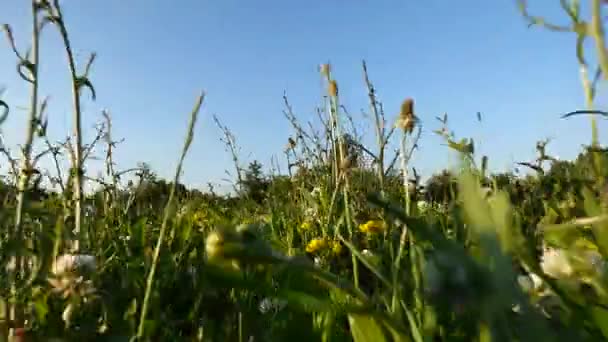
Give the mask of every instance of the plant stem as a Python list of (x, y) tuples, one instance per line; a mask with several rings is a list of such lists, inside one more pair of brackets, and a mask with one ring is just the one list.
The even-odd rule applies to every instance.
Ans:
[(177, 185), (179, 181), (184, 161), (194, 136), (194, 127), (205, 96), (204, 91), (198, 98), (192, 111), (188, 128), (187, 135), (177, 166), (173, 182), (167, 203), (165, 207), (163, 219), (154, 253), (151, 267), (146, 282), (146, 286), (137, 333), (136, 339), (139, 340), (144, 337), (145, 327), (145, 322), (151, 295), (154, 279), (158, 264), (160, 251), (165, 239), (168, 222), (174, 200)]
[[(32, 55), (31, 64), (30, 109), (28, 119), (28, 124), (26, 130), (26, 139), (23, 148), (18, 187), (17, 186), (18, 193), (14, 228), (13, 235), (9, 237), (15, 240), (16, 245), (21, 247), (24, 241), (23, 236), (22, 217), (26, 199), (26, 194), (29, 182), (32, 174), (31, 155), (34, 137), (35, 132), (38, 124), (38, 84), (39, 44), (40, 27), (39, 23), (38, 8), (35, 0), (32, 0)], [(16, 267), (11, 277), (11, 292), (14, 296), (17, 291), (17, 286), (16, 282), (24, 278), (22, 266), (23, 262), (21, 256), (21, 251), (17, 251), (16, 258)], [(22, 318), (15, 304), (11, 304), (10, 313), (10, 319), (19, 325)], [(12, 335), (12, 328), (10, 333)]]
[(72, 168), (74, 179), (73, 187), (74, 215), (74, 231), (76, 238), (72, 247), (75, 252), (80, 251), (80, 245), (83, 240), (85, 232), (82, 229), (82, 200), (83, 186), (82, 149), (82, 129), (81, 120), (82, 116), (80, 98), (80, 86), (75, 64), (73, 53), (64, 20), (62, 14), (60, 5), (58, 0), (54, 0), (54, 6), (59, 20), (57, 24), (65, 47), (71, 79), (73, 114), (73, 132), (76, 144), (72, 163)]

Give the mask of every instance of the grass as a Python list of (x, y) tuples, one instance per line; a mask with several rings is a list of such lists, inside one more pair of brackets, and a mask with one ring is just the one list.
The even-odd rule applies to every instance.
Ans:
[[(534, 171), (530, 176), (518, 176), (511, 173), (487, 174), (491, 156), (477, 156), (473, 139), (459, 138), (449, 130), (447, 114), (436, 131), (459, 156), (458, 168), (436, 174), (423, 184), (410, 162), (419, 141), (422, 123), (416, 115), (414, 99), (405, 98), (398, 118), (387, 119), (364, 62), (362, 69), (377, 146), (365, 146), (352, 116), (340, 102), (339, 85), (327, 63), (319, 71), (328, 89), (316, 124), (300, 122), (286, 95), (284, 115), (294, 129), (284, 150), (289, 166), (285, 173), (264, 174), (258, 162), (242, 165), (236, 136), (215, 117), (235, 166), (235, 197), (185, 188), (180, 182), (181, 169), (193, 138), (196, 119), (204, 100), (204, 93), (196, 100), (173, 180), (161, 180), (144, 164), (120, 171), (112, 159), (119, 142), (113, 137), (111, 115), (106, 111), (91, 143), (82, 141), (81, 110), (84, 89), (95, 95), (92, 72), (93, 54), (81, 70), (77, 66), (59, 1), (37, 0), (32, 2), (32, 51), (21, 54), (8, 25), (3, 26), (20, 74), (31, 90), (31, 102), (23, 149), (19, 157), (0, 142), (0, 149), (11, 170), (0, 184), (0, 341), (281, 341), (285, 340), (312, 341), (596, 341), (608, 338), (608, 233), (607, 150), (599, 145), (596, 116), (606, 114), (593, 108), (597, 84), (608, 77), (600, 0), (593, 0), (591, 20), (581, 18), (578, 1), (560, 1), (573, 24), (562, 28), (527, 12), (525, 1), (518, 1), (527, 22), (556, 31), (574, 32), (587, 108), (563, 115), (570, 120), (580, 113), (591, 114), (591, 142), (574, 161), (559, 161), (546, 153), (546, 140), (537, 143), (538, 159), (519, 163)], [(63, 142), (52, 144), (46, 134), (46, 101), (38, 93), (40, 31), (57, 29), (64, 45), (72, 86), (74, 132)], [(98, 177), (89, 176), (84, 168), (96, 147), (105, 148), (105, 175)], [(582, 48), (584, 39), (594, 39), (599, 66), (591, 73)], [(0, 100), (1, 122), (11, 113), (10, 99)], [(36, 165), (43, 158), (51, 158), (54, 170), (40, 170)], [(94, 193), (83, 192), (86, 181), (100, 185)], [(394, 154), (386, 148), (396, 141), (400, 147)], [(69, 170), (61, 169), (65, 157), (71, 162)], [(43, 182), (54, 184), (58, 190), (43, 188)]]

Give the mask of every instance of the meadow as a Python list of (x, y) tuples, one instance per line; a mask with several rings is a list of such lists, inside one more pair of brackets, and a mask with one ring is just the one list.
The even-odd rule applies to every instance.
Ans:
[[(608, 78), (608, 59), (604, 30), (606, 1), (591, 0), (591, 17), (583, 17), (578, 0), (559, 1), (572, 22), (563, 28), (527, 11), (525, 1), (519, 0), (523, 24), (534, 28), (574, 33), (585, 101), (578, 112), (556, 113), (556, 120), (590, 120), (590, 140), (575, 160), (560, 160), (547, 153), (548, 140), (536, 143), (537, 159), (519, 162), (522, 173), (488, 171), (493, 156), (477, 155), (475, 141), (450, 130), (448, 115), (440, 114), (435, 122), (422, 122), (416, 112), (415, 99), (404, 97), (401, 109), (387, 109), (378, 99), (369, 68), (362, 62), (362, 80), (366, 85), (375, 144), (365, 145), (353, 118), (340, 101), (339, 82), (332, 75), (332, 65), (322, 64), (318, 71), (326, 86), (316, 124), (299, 120), (286, 95), (283, 114), (293, 130), (285, 133), (284, 155), (289, 165), (284, 172), (265, 173), (260, 162), (242, 163), (236, 135), (216, 117), (215, 122), (232, 157), (235, 182), (233, 195), (191, 189), (180, 183), (182, 167), (196, 133), (194, 128), (206, 93), (195, 99), (185, 130), (183, 149), (175, 153), (175, 178), (161, 179), (145, 164), (122, 170), (112, 159), (122, 137), (112, 135), (112, 116), (106, 112), (93, 140), (83, 141), (81, 103), (95, 100), (94, 54), (84, 61), (77, 61), (70, 42), (69, 19), (63, 16), (60, 0), (32, 0), (31, 42), (16, 42), (9, 23), (2, 25), (8, 50), (15, 57), (16, 69), (31, 93), (26, 127), (20, 152), (0, 143), (2, 161), (8, 170), (0, 183), (0, 341), (344, 341), (367, 342), (398, 341), (599, 341), (608, 339), (608, 150), (599, 144), (597, 121), (608, 114), (594, 107), (597, 85)], [(38, 65), (45, 57), (40, 53), (41, 31), (55, 30), (62, 38), (71, 84), (73, 130), (65, 141), (53, 142), (47, 135), (47, 100), (39, 91)], [(458, 162), (424, 181), (410, 162), (417, 150), (422, 124), (444, 139), (446, 148), (459, 156)], [(103, 154), (104, 175), (88, 175), (86, 165), (93, 153)], [(10, 98), (0, 96), (0, 123), (16, 112)], [(47, 170), (38, 167), (40, 160), (48, 159), (54, 167)], [(96, 192), (85, 192), (85, 183), (96, 184)], [(584, 50), (584, 42), (591, 42), (595, 50)], [(592, 53), (598, 65), (587, 63)], [(400, 112), (396, 118), (384, 113)]]

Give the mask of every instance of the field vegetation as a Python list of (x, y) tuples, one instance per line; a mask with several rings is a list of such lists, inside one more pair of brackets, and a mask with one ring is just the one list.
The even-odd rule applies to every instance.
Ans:
[[(15, 55), (16, 69), (31, 93), (27, 128), (19, 151), (0, 144), (7, 170), (0, 184), (0, 341), (344, 341), (367, 342), (398, 341), (598, 341), (608, 339), (608, 151), (599, 144), (596, 120), (608, 114), (593, 108), (597, 85), (608, 77), (608, 55), (605, 44), (603, 11), (608, 7), (604, 1), (590, 0), (592, 14), (583, 18), (578, 0), (560, 1), (572, 22), (563, 28), (527, 12), (525, 0), (519, 1), (524, 25), (574, 34), (585, 98), (584, 110), (556, 114), (556, 120), (591, 120), (591, 139), (575, 160), (558, 160), (548, 153), (549, 140), (537, 142), (537, 159), (519, 163), (520, 172), (489, 173), (492, 156), (477, 155), (474, 140), (450, 131), (448, 114), (439, 113), (436, 122), (418, 117), (414, 99), (404, 97), (401, 108), (383, 108), (372, 83), (373, 67), (362, 64), (362, 81), (367, 85), (368, 113), (376, 144), (365, 144), (354, 119), (340, 101), (339, 82), (332, 75), (332, 65), (324, 64), (318, 69), (327, 90), (312, 122), (302, 122), (285, 95), (283, 112), (293, 131), (285, 133), (287, 170), (267, 173), (258, 161), (244, 162), (239, 154), (238, 140), (217, 116), (214, 120), (233, 159), (234, 191), (231, 196), (189, 188), (179, 182), (183, 164), (196, 133), (194, 128), (206, 94), (201, 93), (184, 123), (185, 135), (183, 149), (175, 154), (175, 178), (162, 180), (145, 163), (121, 170), (112, 157), (122, 138), (113, 136), (111, 114), (104, 112), (93, 141), (83, 141), (82, 120), (81, 102), (95, 100), (94, 56), (77, 62), (70, 43), (69, 22), (58, 0), (32, 0), (31, 42), (17, 41), (8, 23), (2, 26), (9, 49), (1, 50)], [(55, 31), (62, 39), (72, 84), (73, 130), (63, 142), (53, 142), (47, 136), (46, 98), (39, 91), (38, 69), (43, 31)], [(440, 135), (459, 161), (424, 181), (410, 162), (417, 149), (422, 125)], [(87, 163), (94, 154), (105, 161), (104, 175), (96, 176), (87, 173)], [(10, 98), (0, 97), (0, 122), (15, 112)], [(49, 171), (38, 167), (43, 158), (52, 162)], [(96, 192), (84, 191), (86, 183), (96, 185)], [(593, 42), (593, 51), (582, 49), (586, 41)]]

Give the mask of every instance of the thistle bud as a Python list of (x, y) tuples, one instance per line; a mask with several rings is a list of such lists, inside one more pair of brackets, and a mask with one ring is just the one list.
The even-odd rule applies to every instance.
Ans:
[(329, 83), (328, 90), (329, 95), (334, 97), (338, 95), (338, 86), (336, 81), (335, 80), (331, 80)]
[(417, 117), (415, 116), (414, 109), (414, 100), (411, 98), (407, 98), (402, 104), (398, 119), (395, 125), (405, 131), (403, 132), (411, 133), (413, 130), (417, 121)]

